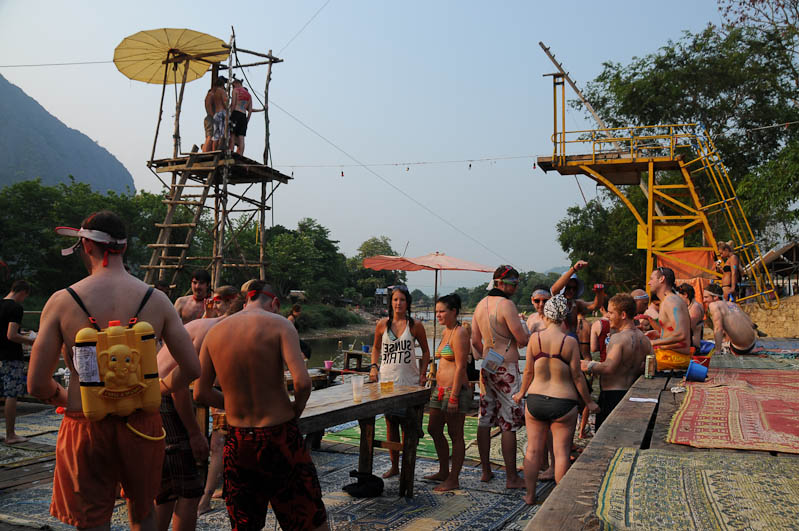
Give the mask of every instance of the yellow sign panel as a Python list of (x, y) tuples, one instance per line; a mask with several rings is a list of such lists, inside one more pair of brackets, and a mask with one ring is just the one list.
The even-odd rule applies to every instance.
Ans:
[[(654, 230), (653, 247), (660, 249), (675, 250), (684, 248), (684, 230), (682, 225), (659, 224), (654, 226)], [(646, 226), (638, 224), (637, 229), (637, 249), (647, 249), (647, 235)]]

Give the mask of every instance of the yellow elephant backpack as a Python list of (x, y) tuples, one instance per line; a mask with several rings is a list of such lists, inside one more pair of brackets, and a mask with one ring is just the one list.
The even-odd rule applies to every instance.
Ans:
[[(135, 315), (126, 326), (122, 326), (120, 321), (109, 321), (107, 328), (102, 330), (73, 289), (67, 288), (68, 292), (87, 315), (92, 327), (83, 328), (76, 333), (73, 362), (79, 378), (83, 413), (91, 421), (102, 420), (106, 415), (127, 416), (138, 410), (158, 413), (161, 401), (156, 356), (156, 344), (154, 330), (149, 323), (138, 320), (138, 315), (154, 291), (150, 286)], [(161, 439), (140, 433), (127, 424), (132, 431), (148, 439)]]

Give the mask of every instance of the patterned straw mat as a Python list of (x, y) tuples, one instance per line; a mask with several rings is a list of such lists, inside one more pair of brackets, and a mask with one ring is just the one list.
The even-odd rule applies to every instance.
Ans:
[[(540, 505), (526, 505), (522, 499), (523, 491), (505, 489), (505, 475), (500, 471), (495, 472), (496, 476), (490, 483), (480, 482), (480, 469), (464, 467), (460, 477), (461, 489), (445, 493), (437, 493), (432, 490), (438, 483), (421, 480), (422, 475), (433, 473), (439, 467), (435, 461), (421, 459), (417, 461), (414, 497), (410, 499), (398, 497), (398, 477), (386, 479), (384, 494), (380, 497), (363, 499), (353, 498), (341, 490), (343, 486), (354, 481), (349, 475), (349, 471), (357, 468), (358, 455), (324, 452), (312, 452), (322, 487), (324, 500), (332, 530), (365, 530), (385, 529), (402, 530), (463, 530), (488, 529), (512, 531), (525, 529)], [(52, 493), (52, 481), (48, 480), (29, 489), (0, 494), (0, 517), (12, 517), (30, 527), (48, 526), (53, 529), (74, 529), (49, 516), (49, 506)], [(201, 516), (197, 524), (197, 530), (230, 530), (229, 520), (222, 500), (213, 499), (212, 511)], [(128, 529), (126, 509), (122, 500), (117, 501), (110, 528), (114, 531)], [(388, 468), (388, 455), (375, 455), (374, 466), (376, 471)], [(553, 482), (539, 482), (536, 490), (539, 499), (552, 488)], [(280, 529), (270, 508), (264, 529)]]
[(799, 453), (799, 417), (796, 412), (796, 406), (799, 401), (799, 371), (719, 369), (711, 372), (711, 377), (705, 383), (689, 382), (684, 400), (672, 419), (667, 437), (667, 442), (702, 448), (725, 448)]
[[(465, 417), (464, 436), (466, 447), (466, 458), (478, 461), (480, 460), (476, 439), (478, 419), (474, 417)], [(356, 425), (349, 428), (335, 432), (327, 431), (324, 436), (324, 440), (337, 443), (341, 442), (358, 446), (360, 439), (360, 428)], [(420, 439), (417, 449), (417, 456), (438, 459), (432, 438), (427, 432), (427, 427), (429, 415), (425, 412), (423, 421), (424, 437)], [(501, 448), (501, 437), (495, 433), (491, 440), (489, 459), (493, 464), (504, 465)], [(517, 432), (517, 468), (523, 468), (523, 462), (527, 441), (526, 429), (522, 427)], [(379, 440), (386, 440), (386, 430), (385, 421), (378, 419), (375, 425), (375, 438)], [(447, 442), (451, 450), (451, 442), (445, 425), (444, 431)]]
[(619, 448), (612, 459), (599, 491), (596, 513), (603, 525), (603, 529), (633, 529), (750, 530), (795, 529), (799, 520), (799, 506), (795, 503), (799, 493), (799, 460), (791, 457), (777, 457), (740, 453), (677, 453), (660, 450), (643, 450), (631, 448)]

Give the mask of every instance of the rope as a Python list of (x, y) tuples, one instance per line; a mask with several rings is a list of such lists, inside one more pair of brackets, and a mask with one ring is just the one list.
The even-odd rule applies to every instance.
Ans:
[(135, 434), (147, 440), (154, 441), (159, 441), (165, 439), (166, 435), (164, 428), (162, 426), (162, 435), (154, 437), (143, 433), (134, 428), (130, 423), (126, 423), (126, 427)]

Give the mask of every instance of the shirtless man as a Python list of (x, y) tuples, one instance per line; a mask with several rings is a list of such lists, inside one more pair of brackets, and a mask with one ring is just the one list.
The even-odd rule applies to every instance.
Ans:
[(689, 313), (691, 330), (691, 341), (690, 345), (698, 354), (703, 336), (704, 320), (704, 311), (703, 304), (699, 302), (695, 299), (695, 289), (689, 284), (685, 283), (678, 286), (678, 293), (687, 305)]
[(660, 329), (660, 337), (652, 341), (657, 361), (657, 370), (685, 370), (689, 365), (691, 358), (691, 335), (690, 318), (687, 305), (674, 291), (675, 276), (672, 269), (665, 267), (659, 267), (652, 271), (649, 282), (650, 291), (657, 295), (660, 305), (657, 325)]
[(536, 312), (529, 316), (527, 320), (526, 325), (530, 334), (544, 330), (547, 325), (544, 319), (543, 309), (546, 302), (552, 297), (549, 287), (543, 285), (539, 285), (535, 287), (531, 297), (531, 301), (535, 308)]
[[(133, 316), (152, 325), (156, 338), (163, 338), (179, 367), (161, 382), (161, 389), (176, 389), (185, 386), (200, 375), (200, 365), (188, 334), (166, 295), (151, 288), (125, 271), (122, 258), (126, 245), (126, 233), (123, 221), (113, 212), (100, 211), (84, 220), (79, 230), (59, 226), (57, 233), (80, 238), (77, 244), (61, 253), (78, 253), (90, 275), (71, 287), (72, 293), (62, 289), (51, 296), (41, 313), (39, 333), (32, 350), (28, 380), (30, 393), (48, 404), (67, 407), (58, 435), (51, 515), (66, 523), (84, 529), (108, 529), (116, 499), (117, 484), (122, 483), (127, 499), (131, 529), (156, 529), (153, 502), (159, 488), (165, 444), (159, 437), (163, 431), (159, 412), (137, 411), (126, 417), (111, 414), (98, 421), (90, 421), (83, 415), (79, 377), (73, 376), (67, 390), (58, 385), (52, 377), (64, 346), (66, 365), (73, 375), (77, 375), (72, 353), (77, 332), (86, 327), (106, 328), (112, 319), (128, 323)], [(138, 432), (154, 439), (146, 439), (136, 434), (129, 426)]]
[(649, 297), (647, 293), (642, 289), (634, 289), (630, 294), (633, 298), (635, 302), (636, 306), (636, 314), (642, 314), (646, 312), (649, 305)]
[(192, 274), (191, 285), (192, 295), (183, 296), (177, 299), (174, 305), (184, 324), (196, 319), (201, 318), (206, 310), (206, 299), (210, 292), (211, 276), (206, 270), (197, 270)]
[[(472, 345), (482, 356), (480, 409), (477, 434), (477, 438), (482, 470), (481, 481), (489, 481), (493, 476), (489, 460), (491, 427), (499, 427), (501, 431), (501, 446), (506, 469), (506, 488), (525, 488), (524, 482), (518, 474), (516, 463), (516, 431), (524, 425), (524, 408), (511, 397), (520, 390), (521, 380), (518, 363), (519, 357), (518, 347), (526, 347), (529, 337), (522, 326), (516, 306), (509, 298), (516, 291), (520, 278), (519, 273), (509, 265), (502, 265), (494, 272), (491, 291), (477, 304), (472, 321)], [(490, 352), (498, 354), (504, 359), (493, 375), (485, 369), (486, 359)]]
[(234, 78), (232, 81), (233, 87), (231, 103), (231, 110), (230, 123), (231, 131), (230, 148), (231, 152), (236, 146), (236, 152), (242, 156), (244, 152), (245, 138), (248, 123), (252, 113), (252, 97), (245, 87), (242, 86), (241, 80)]
[(721, 352), (720, 346), (724, 340), (725, 333), (730, 341), (730, 349), (732, 353), (738, 355), (749, 354), (756, 344), (757, 336), (755, 326), (747, 314), (735, 303), (721, 300), (724, 294), (718, 285), (712, 284), (703, 291), (703, 301), (713, 325), (716, 351)]
[[(164, 390), (160, 411), (166, 434), (167, 451), (164, 461), (160, 491), (156, 499), (156, 512), (159, 531), (167, 531), (171, 520), (173, 531), (195, 530), (198, 514), (203, 514), (198, 509), (200, 497), (204, 492), (202, 478), (197, 463), (204, 463), (208, 457), (209, 449), (204, 430), (200, 428), (196, 419), (189, 386), (178, 389)], [(214, 297), (215, 317), (199, 319), (187, 323), (185, 327), (191, 338), (198, 358), (203, 339), (209, 330), (224, 317), (241, 309), (243, 302), (236, 304), (241, 295), (237, 289), (227, 285), (215, 289)], [(176, 366), (176, 362), (165, 345), (157, 354), (159, 378), (165, 378)], [(221, 459), (216, 473), (221, 474)], [(221, 448), (216, 448), (215, 453), (221, 452)]]
[[(204, 152), (218, 149), (219, 142), (224, 130), (225, 112), (227, 101), (227, 95), (224, 86), (228, 79), (223, 76), (218, 76), (213, 86), (207, 93), (204, 102), (206, 112), (206, 116), (204, 120), (205, 140), (203, 147)], [(221, 112), (221, 124), (217, 130), (217, 115)]]
[(646, 356), (652, 353), (652, 345), (643, 333), (634, 325), (633, 318), (636, 314), (636, 305), (634, 300), (629, 294), (617, 294), (609, 300), (607, 316), (612, 328), (619, 331), (610, 336), (605, 361), (581, 361), (582, 371), (600, 375), (600, 393), (598, 401), (600, 409), (596, 416), (596, 429), (598, 430), (604, 421), (636, 380), (644, 371), (644, 364)]
[(562, 292), (569, 304), (568, 314), (564, 322), (566, 334), (577, 339), (578, 312), (586, 313), (592, 312), (601, 307), (605, 299), (605, 295), (603, 287), (597, 289), (594, 301), (589, 303), (578, 298), (582, 295), (583, 289), (583, 282), (576, 276), (576, 272), (588, 266), (588, 262), (580, 260), (571, 267), (555, 282), (551, 288), (551, 294), (554, 295)]
[[(271, 286), (259, 280), (250, 282), (244, 309), (214, 326), (207, 334), (201, 349), (202, 374), (194, 389), (195, 400), (213, 407), (225, 409), (229, 428), (224, 455), (224, 489), (227, 508), (234, 529), (261, 529), (264, 525), (268, 506), (270, 502), (282, 529), (328, 529), (326, 512), (316, 470), (297, 423), (311, 393), (311, 382), (300, 350), (297, 332), (293, 325), (279, 314), (280, 303)], [(294, 402), (289, 398), (284, 379), (284, 362), (292, 376), (294, 388)], [(225, 396), (212, 386), (217, 378)]]

